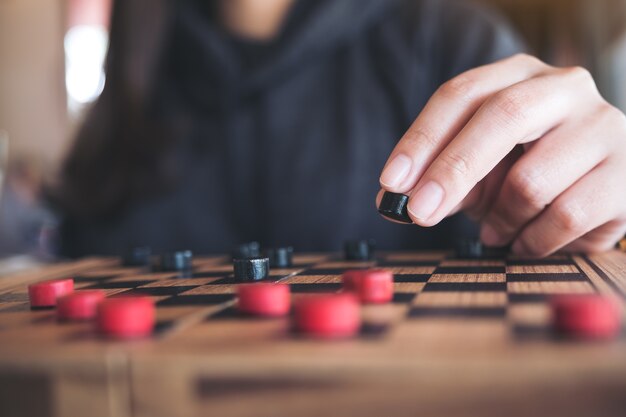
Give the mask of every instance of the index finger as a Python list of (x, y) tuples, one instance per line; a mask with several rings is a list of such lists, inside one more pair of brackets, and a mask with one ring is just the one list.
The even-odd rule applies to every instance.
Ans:
[(380, 176), (380, 183), (383, 189), (398, 193), (406, 193), (415, 187), (418, 180), (436, 157), (460, 131), (489, 96), (505, 88), (536, 75), (547, 69), (547, 65), (536, 59), (525, 55), (516, 55), (501, 61), (470, 70), (452, 79), (441, 86), (429, 100), (422, 111), (394, 148)]
[(539, 138), (566, 119), (576, 109), (584, 106), (588, 100), (574, 87), (580, 84), (576, 71), (563, 70), (558, 72), (521, 82), (497, 93), (483, 104), (470, 121), (446, 148), (439, 154), (419, 181), (411, 195), (408, 207), (409, 214), (416, 223), (425, 226), (435, 225), (461, 202), (477, 183), (483, 178), (518, 144), (530, 142)]

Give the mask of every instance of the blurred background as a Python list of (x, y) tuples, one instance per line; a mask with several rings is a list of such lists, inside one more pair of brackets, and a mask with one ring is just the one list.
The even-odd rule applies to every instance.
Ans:
[[(40, 206), (41, 185), (54, 179), (55, 173), (86, 110), (98, 96), (106, 81), (103, 64), (108, 42), (107, 30), (112, 0), (0, 0), (0, 179), (3, 183), (0, 201), (0, 257), (26, 253), (45, 258), (50, 234), (54, 229), (54, 218)], [(502, 13), (524, 38), (531, 53), (552, 64), (561, 66), (582, 65), (592, 72), (603, 95), (615, 105), (626, 111), (626, 0), (478, 0)]]

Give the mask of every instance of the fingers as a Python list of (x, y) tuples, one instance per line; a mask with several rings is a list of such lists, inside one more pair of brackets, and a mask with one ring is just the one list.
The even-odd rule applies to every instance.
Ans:
[(481, 181), (473, 188), (463, 201), (459, 204), (451, 211), (450, 215), (457, 213), (459, 211), (464, 210), (465, 214), (471, 219), (477, 222), (481, 222), (486, 213), (491, 207), (497, 196), (507, 173), (522, 154), (522, 147), (518, 146), (511, 152)]
[(484, 219), (481, 231), (481, 239), (486, 245), (500, 246), (508, 243), (515, 237), (522, 227), (541, 212), (564, 191), (608, 157), (610, 150), (607, 141), (597, 140), (591, 147), (589, 137), (600, 138), (606, 137), (606, 123), (601, 114), (595, 112), (582, 119), (570, 124), (560, 126), (546, 135), (524, 154), (508, 173), (493, 207)]
[[(452, 210), (451, 215), (460, 211), (469, 206), (465, 211), (469, 218), (475, 221), (480, 221), (491, 206), (491, 202), (494, 201), (498, 191), (505, 178), (506, 174), (520, 156), (522, 151), (520, 146), (518, 149), (512, 152), (503, 159), (485, 179), (472, 190), (464, 202), (466, 204), (460, 204)], [(380, 207), (383, 194), (386, 191), (381, 189), (377, 194), (376, 199), (376, 208)], [(402, 224), (407, 224), (385, 217), (384, 218), (390, 221)]]
[(428, 102), (420, 114), (398, 143), (387, 161), (380, 178), (382, 189), (399, 193), (407, 193), (414, 188), (419, 178), (434, 159), (457, 134), (470, 119), (487, 97), (505, 88), (541, 73), (549, 67), (536, 59), (525, 55), (517, 55), (496, 63), (473, 69), (458, 76), (441, 86)]
[(461, 131), (437, 157), (428, 168), (412, 192), (408, 210), (415, 223), (425, 226), (430, 226), (436, 224), (449, 214), (452, 209), (459, 204), (476, 184), (483, 178), (519, 143), (526, 143), (537, 139), (572, 115), (578, 113), (586, 101), (586, 97), (578, 91), (576, 84), (581, 82), (579, 73), (566, 74), (564, 70), (518, 83), (495, 94), (485, 102)]
[[(482, 237), (486, 244), (500, 245), (513, 241), (514, 252), (531, 256), (543, 256), (560, 249), (591, 251), (607, 249), (617, 241), (626, 228), (626, 194), (622, 192), (626, 162), (624, 142), (626, 135), (626, 117), (616, 110), (607, 111), (608, 105), (600, 96), (588, 71), (576, 68), (559, 70), (520, 56), (467, 72), (443, 85), (430, 100), (422, 112), (394, 149), (381, 175), (380, 182), (384, 190), (410, 195), (408, 211), (415, 224), (432, 227), (450, 213), (463, 209), (474, 219), (484, 219)], [(511, 151), (522, 143), (527, 152), (520, 157)], [(376, 199), (380, 204), (381, 191)]]
[(525, 255), (542, 257), (552, 253), (592, 230), (623, 215), (623, 211), (626, 206), (626, 196), (623, 192), (623, 179), (618, 178), (614, 173), (619, 171), (608, 163), (603, 163), (590, 172), (557, 198), (554, 202), (535, 219), (527, 225), (513, 244), (512, 248), (514, 252)]
[(610, 221), (609, 222), (587, 233), (580, 238), (562, 248), (562, 252), (595, 253), (611, 250), (615, 245), (626, 233), (626, 219)]

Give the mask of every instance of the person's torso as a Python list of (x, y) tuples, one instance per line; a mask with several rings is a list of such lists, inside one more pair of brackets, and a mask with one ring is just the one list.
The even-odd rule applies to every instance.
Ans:
[[(224, 252), (237, 243), (258, 239), (264, 246), (290, 245), (302, 251), (339, 249), (345, 239), (372, 238), (383, 249), (435, 248), (447, 246), (455, 235), (475, 234), (475, 228), (458, 215), (433, 228), (394, 224), (382, 218), (376, 211), (375, 200), (380, 172), (393, 147), (437, 87), (436, 66), (426, 48), (416, 49), (390, 11), (390, 16), (363, 28), (359, 34), (345, 38), (313, 59), (301, 58), (301, 64), (276, 69), (277, 74), (271, 74), (261, 66), (252, 72), (222, 73), (222, 79), (208, 79), (192, 63), (199, 60), (197, 50), (185, 51), (178, 65), (187, 65), (174, 72), (175, 105), (192, 121), (188, 135), (179, 141), (179, 185), (153, 198), (134, 202), (111, 220), (70, 225), (67, 234), (86, 253), (122, 253), (131, 245), (150, 245), (157, 252), (190, 248), (199, 254)], [(226, 40), (220, 48), (233, 47)], [(211, 67), (207, 74), (216, 72), (216, 67)]]

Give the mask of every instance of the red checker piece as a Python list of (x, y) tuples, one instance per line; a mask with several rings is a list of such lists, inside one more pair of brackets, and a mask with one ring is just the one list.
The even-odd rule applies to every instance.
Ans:
[(119, 297), (106, 299), (99, 304), (97, 310), (97, 327), (99, 332), (103, 334), (114, 338), (125, 339), (145, 337), (151, 333), (154, 327), (156, 315), (154, 301), (148, 297)]
[(72, 278), (68, 278), (66, 279), (50, 280), (37, 283), (28, 286), (29, 298), (31, 307), (51, 307), (56, 306), (58, 297), (71, 293), (74, 289), (74, 283)]
[(242, 284), (237, 287), (238, 301), (238, 307), (239, 311), (248, 314), (264, 316), (280, 316), (288, 314), (290, 307), (290, 293), (288, 284), (260, 283), (253, 283), (249, 284)]
[(353, 336), (359, 331), (361, 322), (358, 299), (352, 294), (345, 293), (335, 294), (313, 295), (301, 298), (295, 305), (295, 325), (297, 330), (307, 335), (320, 338), (341, 338)]
[(618, 301), (614, 298), (597, 294), (583, 294), (579, 295), (566, 295), (554, 297), (551, 303), (555, 328), (562, 333), (579, 338), (590, 339), (610, 339), (615, 337), (620, 333), (622, 317), (621, 307)]
[(393, 275), (391, 271), (383, 269), (366, 269), (362, 270), (354, 270), (346, 271), (342, 276), (345, 291), (354, 292), (362, 303), (385, 303), (391, 301), (393, 297)]
[(98, 304), (105, 299), (105, 292), (101, 290), (81, 290), (59, 297), (57, 301), (57, 314), (59, 320), (86, 320), (94, 318), (96, 316)]

